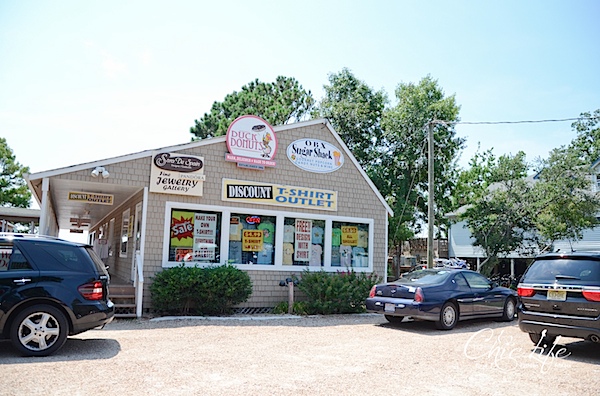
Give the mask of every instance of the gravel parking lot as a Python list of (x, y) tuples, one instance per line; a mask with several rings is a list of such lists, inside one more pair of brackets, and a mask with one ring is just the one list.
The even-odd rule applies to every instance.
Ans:
[(45, 358), (26, 358), (18, 356), (8, 341), (0, 341), (0, 395), (40, 394), (59, 395), (119, 394), (124, 395), (361, 395), (375, 394), (396, 395), (596, 395), (600, 386), (600, 345), (565, 338), (550, 351), (535, 350), (527, 335), (521, 332), (515, 323), (484, 321), (460, 322), (454, 330), (447, 332), (436, 330), (433, 323), (409, 321), (397, 326), (389, 325), (381, 315), (366, 314), (310, 317), (243, 316), (197, 320), (117, 320), (102, 330), (95, 330), (70, 338), (58, 354)]

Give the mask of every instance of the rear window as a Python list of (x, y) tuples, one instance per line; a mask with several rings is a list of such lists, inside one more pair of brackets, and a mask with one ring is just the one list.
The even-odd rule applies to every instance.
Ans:
[(538, 260), (534, 262), (524, 276), (522, 282), (528, 283), (541, 282), (553, 282), (558, 281), (564, 284), (591, 284), (600, 285), (600, 261), (583, 259), (563, 258), (565, 259)]
[(66, 244), (37, 242), (21, 244), (27, 253), (40, 270), (72, 271), (90, 273), (97, 273), (96, 265), (92, 260), (84, 247)]
[(406, 283), (410, 284), (414, 283), (423, 284), (438, 284), (442, 283), (449, 277), (452, 272), (450, 271), (424, 270), (419, 270), (412, 272), (403, 274), (403, 276), (396, 282), (401, 283)]

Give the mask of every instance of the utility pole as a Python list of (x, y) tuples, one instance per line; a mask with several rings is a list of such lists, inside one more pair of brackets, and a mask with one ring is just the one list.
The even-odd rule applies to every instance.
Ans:
[(427, 253), (427, 264), (428, 268), (433, 268), (433, 256), (434, 220), (434, 148), (433, 121), (428, 122), (428, 201), (428, 230)]

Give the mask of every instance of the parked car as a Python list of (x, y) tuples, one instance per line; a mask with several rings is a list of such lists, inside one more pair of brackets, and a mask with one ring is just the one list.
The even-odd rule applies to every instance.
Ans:
[(455, 327), (456, 323), (460, 320), (482, 317), (496, 318), (508, 321), (513, 320), (516, 312), (517, 296), (515, 291), (499, 286), (477, 272), (461, 269), (434, 268), (415, 271), (405, 274), (399, 280), (373, 286), (366, 301), (367, 311), (384, 314), (385, 318), (391, 323), (399, 323), (406, 317), (423, 320), (434, 321), (439, 329), (449, 330)]
[(530, 339), (537, 345), (541, 341), (547, 345), (553, 344), (558, 336), (573, 337), (600, 342), (600, 253), (568, 252), (570, 253), (552, 253), (539, 256), (526, 271), (517, 287), (520, 299), (519, 312), (519, 326), (521, 330), (529, 334)]
[(435, 263), (434, 267), (437, 268), (441, 268), (462, 269), (470, 269), (468, 263), (464, 260), (456, 258), (451, 258), (449, 259), (434, 259)]
[(109, 300), (108, 293), (109, 276), (104, 264), (89, 246), (49, 237), (21, 234), (8, 234), (0, 233), (0, 338), (9, 339), (20, 353), (30, 356), (44, 356), (52, 354), (62, 347), (69, 335), (74, 335), (109, 323), (114, 317), (114, 304)]

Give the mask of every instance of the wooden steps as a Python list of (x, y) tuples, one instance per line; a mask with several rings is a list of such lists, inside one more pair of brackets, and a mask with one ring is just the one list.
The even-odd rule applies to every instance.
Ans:
[(115, 305), (115, 318), (136, 318), (135, 286), (124, 284), (109, 284), (109, 297)]

